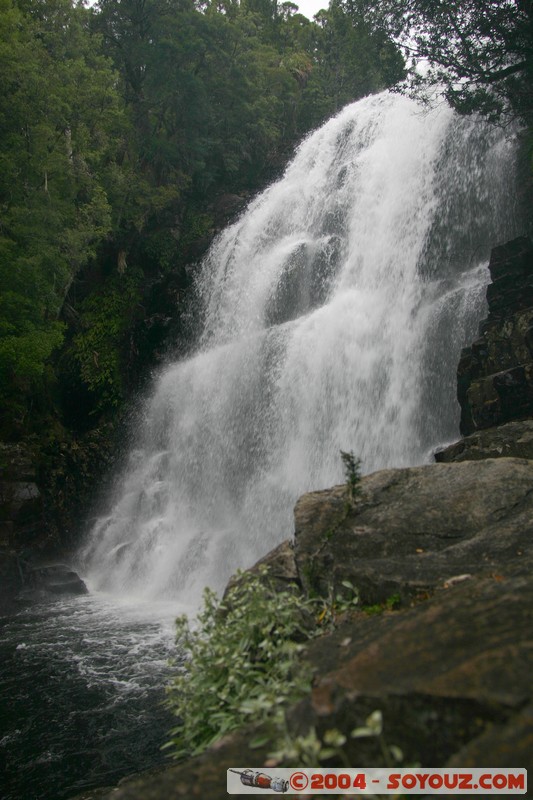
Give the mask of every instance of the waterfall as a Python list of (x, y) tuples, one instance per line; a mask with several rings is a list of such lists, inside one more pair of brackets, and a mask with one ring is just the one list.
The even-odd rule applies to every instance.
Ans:
[(129, 460), (109, 502), (109, 510), (97, 520), (82, 555), (92, 588), (144, 597), (175, 597), (195, 605), (205, 584), (220, 590), (236, 567), (246, 567), (293, 532), (292, 509), (299, 494), (343, 481), (339, 449), (351, 450), (362, 459), (363, 471), (428, 462), (432, 447), (457, 437), (456, 369), (461, 347), (475, 336), (478, 320), (483, 316), (489, 247), (515, 234), (513, 206), (514, 146), (502, 133), (475, 119), (460, 119), (444, 105), (428, 113), (402, 96), (385, 93), (352, 104), (303, 141), (283, 177), (252, 202), (241, 218), (218, 237), (204, 261), (197, 287), (203, 329), (193, 356), (166, 366), (155, 380)]

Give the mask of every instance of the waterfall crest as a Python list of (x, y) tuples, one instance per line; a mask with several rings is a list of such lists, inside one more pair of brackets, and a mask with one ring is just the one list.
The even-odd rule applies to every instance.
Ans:
[(489, 248), (516, 233), (513, 210), (514, 146), (501, 133), (475, 120), (457, 118), (446, 106), (427, 113), (406, 98), (384, 93), (350, 105), (302, 143), (283, 177), (253, 201), (241, 218), (218, 237), (203, 263), (198, 288), (204, 323), (195, 355), (162, 370), (144, 407), (144, 420), (125, 469), (109, 502), (109, 510), (96, 522), (83, 554), (90, 584), (98, 589), (156, 597), (177, 597), (195, 604), (205, 584), (220, 590), (236, 567), (246, 567), (292, 533), (292, 508), (303, 491), (327, 487), (343, 479), (339, 450), (352, 450), (362, 459), (364, 472), (384, 467), (413, 465), (428, 460), (432, 447), (457, 436), (458, 409), (455, 400), (455, 372), (461, 347), (472, 338), (483, 312)]

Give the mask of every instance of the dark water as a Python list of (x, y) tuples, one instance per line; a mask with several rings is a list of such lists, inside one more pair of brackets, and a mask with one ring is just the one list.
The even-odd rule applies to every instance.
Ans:
[(123, 775), (146, 769), (167, 759), (160, 749), (174, 720), (163, 706), (164, 686), (170, 674), (168, 659), (173, 653), (173, 613), (168, 606), (146, 608), (125, 604), (118, 607), (104, 597), (86, 596), (37, 606), (0, 621), (0, 796), (5, 800), (58, 800), (73, 797), (89, 788), (115, 784)]

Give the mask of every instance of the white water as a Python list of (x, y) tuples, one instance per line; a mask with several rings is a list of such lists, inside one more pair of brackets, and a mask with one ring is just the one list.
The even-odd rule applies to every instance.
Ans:
[(284, 177), (255, 200), (241, 219), (218, 238), (203, 265), (198, 288), (205, 323), (195, 356), (163, 369), (145, 406), (144, 419), (128, 463), (110, 499), (108, 512), (97, 521), (82, 557), (93, 588), (148, 598), (174, 597), (195, 606), (205, 584), (220, 590), (236, 567), (247, 566), (292, 533), (292, 510), (297, 497), (306, 490), (326, 487), (343, 480), (339, 449), (352, 450), (362, 458), (364, 472), (384, 467), (411, 465), (429, 460), (432, 447), (457, 436), (456, 369), (461, 346), (472, 339), (483, 312), (489, 247), (515, 234), (511, 204), (513, 177), (513, 145), (475, 120), (459, 120), (444, 106), (428, 115), (407, 99), (384, 93), (353, 104), (302, 143)]

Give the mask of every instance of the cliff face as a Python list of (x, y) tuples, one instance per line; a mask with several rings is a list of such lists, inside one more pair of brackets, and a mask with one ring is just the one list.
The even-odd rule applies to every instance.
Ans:
[(52, 595), (85, 593), (86, 589), (80, 579), (67, 566), (56, 561), (75, 545), (80, 521), (89, 504), (90, 491), (94, 492), (95, 476), (107, 466), (110, 460), (110, 446), (104, 443), (106, 429), (86, 435), (83, 443), (57, 444), (45, 455), (26, 443), (0, 444), (0, 613), (9, 613), (20, 609), (21, 605), (44, 592)]
[[(333, 597), (348, 581), (359, 589), (359, 609), (339, 617), (336, 629), (312, 641), (304, 656), (315, 672), (310, 695), (286, 713), (293, 736), (306, 735), (312, 728), (322, 740), (327, 730), (336, 729), (346, 738), (341, 753), (328, 764), (367, 767), (384, 765), (384, 750), (394, 744), (402, 750), (404, 763), (426, 766), (533, 767), (533, 459), (533, 306), (533, 252), (529, 241), (521, 239), (494, 250), (490, 264), (493, 281), (488, 291), (489, 317), (483, 325), (481, 338), (463, 353), (458, 374), (458, 391), (462, 409), (462, 432), (469, 436), (437, 455), (438, 465), (381, 471), (363, 478), (357, 501), (347, 504), (346, 486), (304, 495), (295, 508), (295, 542), (285, 542), (265, 559), (279, 585), (291, 584), (304, 595)], [(116, 800), (157, 800), (197, 796), (217, 798), (226, 797), (225, 769), (243, 764), (258, 767), (267, 764), (268, 745), (250, 750), (250, 731), (238, 731), (196, 759), (126, 782), (109, 796)], [(381, 736), (353, 739), (349, 734), (377, 710), (384, 716)]]
[(514, 420), (533, 416), (533, 249), (530, 240), (523, 237), (492, 250), (489, 267), (492, 281), (487, 290), (489, 315), (481, 327), (480, 338), (463, 351), (458, 369), (458, 397), (461, 407), (461, 433), (465, 435)]

